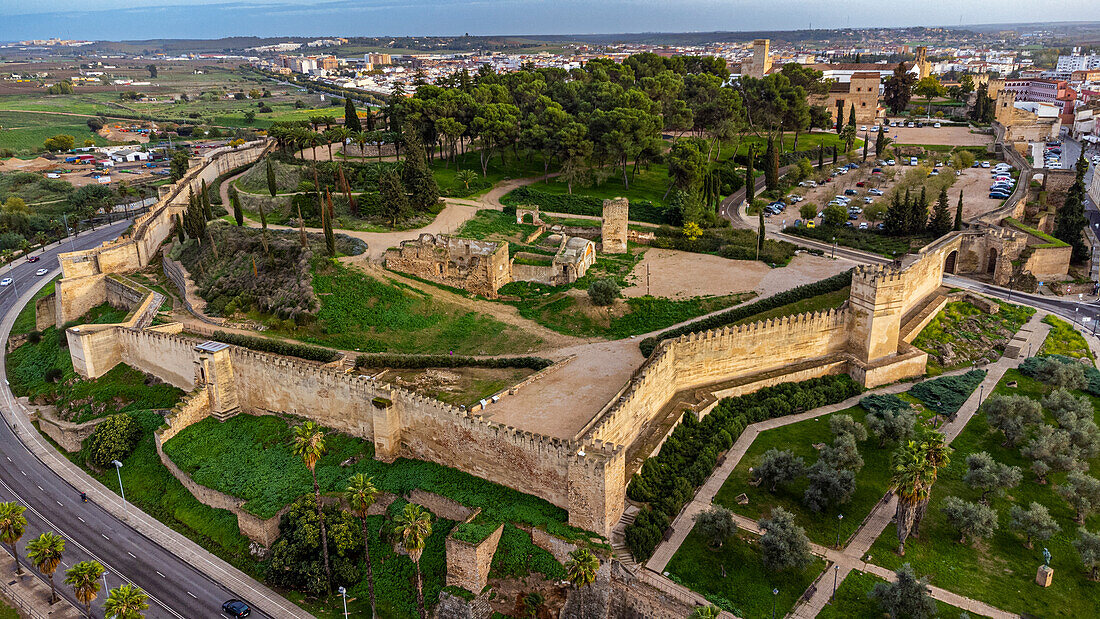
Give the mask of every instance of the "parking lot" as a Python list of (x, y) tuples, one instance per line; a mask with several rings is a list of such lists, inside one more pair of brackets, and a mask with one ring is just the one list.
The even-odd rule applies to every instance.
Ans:
[[(893, 140), (895, 144), (939, 145), (962, 146), (980, 146), (989, 144), (994, 140), (991, 134), (972, 133), (970, 128), (965, 126), (942, 126), (937, 128), (926, 123), (924, 127), (913, 127), (903, 126), (887, 127), (888, 131), (887, 136)], [(897, 118), (888, 122), (897, 122)], [(933, 118), (932, 125), (936, 122)], [(915, 126), (917, 121), (913, 121)]]

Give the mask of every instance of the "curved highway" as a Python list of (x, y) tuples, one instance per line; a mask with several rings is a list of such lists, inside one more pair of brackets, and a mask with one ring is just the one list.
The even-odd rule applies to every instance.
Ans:
[[(305, 617), (309, 615), (256, 582), (140, 513), (135, 507), (122, 504), (119, 497), (79, 471), (67, 470), (64, 479), (53, 470), (70, 464), (43, 441), (30, 424), (5, 381), (0, 396), (5, 423), (0, 431), (0, 501), (17, 501), (26, 507), (27, 529), (18, 547), (27, 571), (25, 544), (43, 532), (52, 530), (67, 539), (63, 562), (55, 575), (59, 593), (74, 602), (71, 588), (63, 583), (65, 569), (82, 560), (95, 559), (106, 567), (105, 581), (108, 589), (129, 581), (150, 594), (148, 618), (226, 617), (221, 611), (221, 602), (234, 597), (246, 600), (253, 606), (253, 617)], [(18, 309), (17, 292), (24, 299), (58, 272), (58, 253), (95, 247), (125, 231), (128, 222), (124, 221), (86, 233), (40, 252), (40, 262), (31, 263), (21, 260), (0, 275), (14, 278), (14, 285), (0, 287), (0, 340), (6, 341)], [(103, 617), (102, 604), (107, 592), (102, 588), (93, 606), (93, 617)], [(34, 274), (38, 268), (50, 269), (49, 275), (40, 278)], [(82, 490), (92, 499), (85, 505), (78, 497)], [(121, 513), (125, 523), (112, 513)], [(43, 462), (49, 459), (54, 469)]]

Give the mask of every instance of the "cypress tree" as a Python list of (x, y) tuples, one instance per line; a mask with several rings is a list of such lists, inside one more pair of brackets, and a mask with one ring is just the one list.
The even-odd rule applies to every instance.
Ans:
[(870, 141), (869, 140), (869, 135), (865, 132), (863, 149), (862, 160), (864, 163), (867, 160)]
[(901, 197), (899, 192), (895, 191), (892, 198), (891, 203), (888, 207), (885, 217), (884, 225), (887, 232), (892, 235), (899, 235), (903, 233), (906, 224), (907, 214), (907, 210), (901, 201)]
[(838, 160), (838, 148), (836, 144), (832, 148), (832, 164), (836, 164)]
[(334, 257), (336, 253), (335, 239), (332, 225), (333, 209), (331, 195), (326, 187), (326, 204), (322, 209), (322, 221), (327, 251), (330, 256)]
[(957, 231), (962, 230), (963, 216), (963, 193), (960, 189), (960, 192), (958, 202), (956, 210), (954, 224), (953, 229)]
[(854, 103), (851, 106), (848, 121), (848, 126), (856, 126), (856, 113)]
[(844, 125), (843, 120), (843, 101), (838, 99), (836, 107), (836, 133), (839, 134), (842, 130)]
[(415, 136), (415, 132), (407, 131), (405, 162), (402, 166), (402, 183), (410, 198), (410, 205), (414, 210), (425, 211), (429, 209), (439, 201), (439, 190), (432, 173), (427, 165), (426, 155), (422, 145)]
[(232, 209), (233, 209), (235, 221), (238, 227), (242, 227), (244, 223), (244, 216), (239, 201), (239, 195), (235, 188), (230, 187), (229, 194)]
[(277, 187), (275, 174), (273, 168), (272, 168), (270, 159), (268, 158), (266, 168), (266, 175), (269, 193), (272, 198), (276, 197), (277, 193)]
[(823, 144), (819, 143), (818, 154), (818, 167), (819, 171), (823, 167), (824, 163), (824, 149)]
[(930, 220), (928, 226), (930, 231), (934, 237), (938, 238), (951, 230), (952, 226), (951, 216), (949, 211), (948, 198), (946, 187), (942, 187)]
[(354, 104), (351, 98), (348, 96), (345, 100), (345, 109), (344, 111), (345, 121), (344, 125), (346, 129), (357, 133), (362, 131), (362, 127), (360, 121), (356, 112)]
[(203, 215), (206, 221), (213, 219), (212, 207), (210, 201), (208, 188), (205, 180), (203, 180), (201, 184), (201, 199)]
[(766, 186), (769, 191), (773, 191), (778, 188), (779, 183), (778, 160), (778, 154), (773, 137), (769, 136), (767, 143), (765, 155), (765, 176)]
[(758, 260), (763, 249), (765, 237), (765, 221), (763, 208), (758, 214), (759, 222), (756, 258)]
[(879, 128), (879, 130), (877, 133), (875, 147), (877, 157), (882, 158), (885, 147), (885, 126)]
[(176, 231), (177, 237), (180, 243), (183, 243), (185, 240), (183, 220), (180, 214), (175, 215)]
[(902, 215), (901, 213), (902, 223), (901, 232), (904, 234), (908, 234), (913, 230), (915, 219), (913, 205), (911, 198), (911, 193), (909, 188), (907, 188), (904, 197), (902, 205)]
[(750, 146), (745, 174), (746, 202), (751, 205), (755, 197), (755, 184), (754, 161), (755, 152), (753, 146)]

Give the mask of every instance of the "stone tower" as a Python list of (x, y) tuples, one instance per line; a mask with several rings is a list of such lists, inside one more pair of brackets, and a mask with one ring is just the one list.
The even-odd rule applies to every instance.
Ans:
[(772, 68), (772, 62), (770, 56), (770, 39), (756, 39), (753, 43), (753, 53), (752, 62), (748, 73), (750, 77), (761, 78)]
[(1003, 88), (998, 91), (995, 101), (995, 121), (1006, 127), (1013, 126), (1015, 117), (1015, 105), (1016, 92)]
[(857, 267), (853, 273), (850, 297), (849, 349), (862, 362), (871, 363), (897, 354), (905, 290), (901, 272), (891, 267)]
[(602, 249), (604, 253), (614, 254), (627, 253), (627, 236), (629, 204), (627, 198), (618, 197), (604, 200), (603, 205), (601, 233)]
[(199, 354), (196, 360), (196, 386), (208, 390), (211, 414), (221, 422), (240, 412), (236, 382), (230, 357), (229, 346), (221, 342), (207, 341), (195, 346), (194, 351)]
[(929, 76), (931, 71), (931, 66), (927, 59), (927, 47), (923, 46), (920, 46), (915, 49), (915, 65), (918, 70), (918, 79), (922, 79)]

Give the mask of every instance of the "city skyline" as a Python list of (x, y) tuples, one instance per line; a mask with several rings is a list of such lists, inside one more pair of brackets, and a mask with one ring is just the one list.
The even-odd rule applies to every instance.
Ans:
[(393, 3), (388, 0), (309, 2), (298, 0), (201, 0), (183, 5), (177, 0), (154, 0), (137, 9), (117, 0), (97, 3), (92, 11), (87, 4), (66, 0), (34, 3), (0, 0), (0, 11), (7, 17), (0, 26), (0, 40), (59, 37), (101, 40), (139, 40), (155, 38), (217, 38), (231, 36), (403, 36), (604, 34), (608, 33), (734, 31), (966, 25), (1087, 20), (1100, 18), (1100, 14), (1089, 0), (1065, 0), (1054, 5), (1038, 0), (1017, 0), (1003, 3), (1005, 20), (999, 20), (988, 11), (988, 5), (972, 0), (953, 2), (942, 0), (892, 8), (888, 13), (876, 12), (868, 0), (849, 2), (828, 0), (808, 6), (796, 0), (779, 0), (761, 8), (745, 0), (677, 0), (661, 4), (632, 0), (594, 4), (571, 0), (548, 2), (541, 0), (484, 0), (480, 2), (457, 2), (453, 0), (423, 0), (413, 3)]

